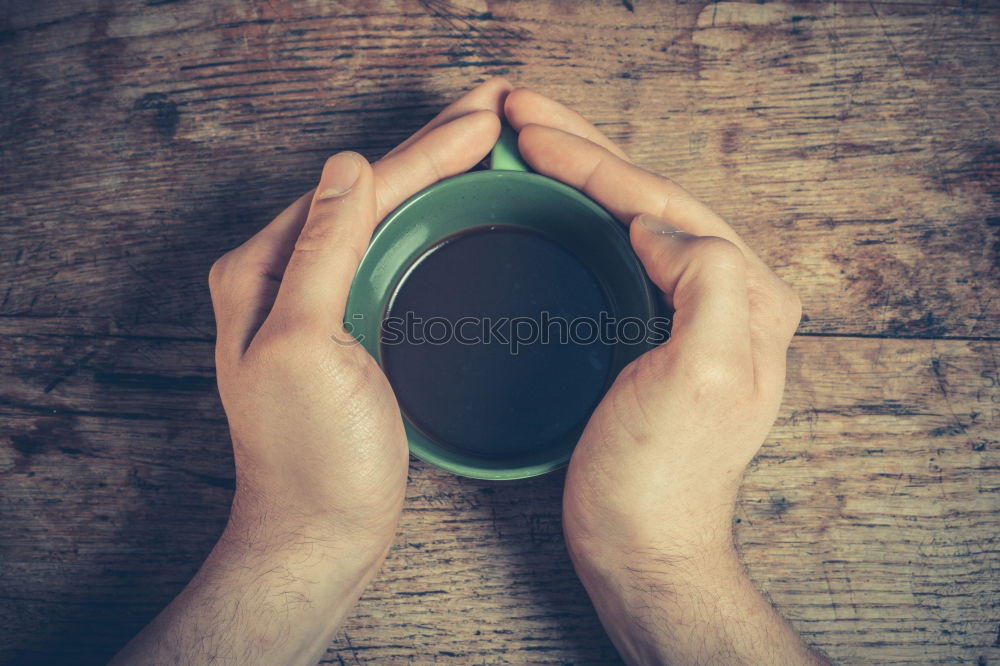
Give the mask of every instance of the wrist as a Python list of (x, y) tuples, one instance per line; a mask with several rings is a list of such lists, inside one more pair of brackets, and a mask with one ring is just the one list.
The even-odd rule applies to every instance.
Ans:
[(332, 537), (305, 524), (293, 525), (266, 515), (234, 511), (218, 542), (195, 577), (164, 611), (121, 652), (114, 663), (188, 663), (192, 655), (218, 654), (225, 663), (315, 663), (377, 570), (386, 552), (361, 555), (341, 538)]
[(701, 552), (688, 549), (646, 549), (573, 559), (576, 570), (592, 601), (603, 625), (627, 664), (658, 664), (679, 663), (670, 650), (684, 632), (691, 630), (693, 623), (710, 621), (704, 615), (709, 609), (728, 604), (725, 597), (744, 587), (746, 577), (734, 548), (729, 543), (707, 545)]
[(633, 542), (628, 544), (589, 543), (585, 545), (577, 539), (567, 539), (568, 549), (575, 568), (585, 583), (592, 581), (604, 587), (622, 592), (627, 591), (637, 580), (642, 579), (661, 587), (686, 588), (705, 586), (723, 575), (731, 577), (743, 571), (731, 538), (706, 535), (702, 538), (666, 538), (656, 541)]
[[(656, 517), (646, 512), (644, 518), (636, 518), (635, 514), (619, 516), (596, 516), (581, 512), (570, 506), (564, 508), (564, 530), (568, 549), (576, 567), (585, 569), (620, 568), (619, 564), (642, 566), (653, 561), (699, 564), (708, 561), (736, 560), (733, 542), (733, 506), (726, 504), (713, 510), (690, 515), (675, 512), (669, 519)], [(684, 575), (683, 568), (673, 573)]]
[(286, 569), (296, 577), (308, 579), (327, 591), (325, 597), (331, 600), (352, 598), (358, 595), (379, 570), (391, 546), (391, 539), (353, 538), (349, 530), (339, 528), (327, 521), (315, 522), (277, 513), (239, 510), (235, 506), (208, 562), (223, 569), (235, 566), (264, 570), (271, 566)]
[(753, 585), (732, 546), (718, 547), (708, 547), (701, 552), (672, 550), (622, 552), (615, 558), (574, 560), (579, 574), (609, 635), (627, 664), (743, 663), (828, 664), (826, 660), (808, 647)]
[(381, 520), (378, 525), (358, 525), (347, 520), (333, 511), (319, 513), (302, 511), (289, 502), (282, 502), (238, 484), (226, 528), (220, 541), (225, 541), (237, 550), (248, 548), (279, 553), (310, 550), (318, 566), (328, 562), (335, 563), (339, 569), (359, 575), (375, 574), (392, 545), (399, 516), (390, 522)]

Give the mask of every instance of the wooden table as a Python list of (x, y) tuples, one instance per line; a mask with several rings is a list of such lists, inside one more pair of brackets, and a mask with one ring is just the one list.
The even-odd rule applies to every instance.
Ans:
[[(176, 594), (195, 571), (223, 527), (234, 476), (226, 423), (215, 392), (212, 351), (214, 330), (205, 277), (213, 259), (248, 236), (314, 182), (326, 155), (348, 147), (377, 158), (466, 88), (496, 73), (580, 108), (645, 167), (674, 176), (726, 216), (803, 297), (805, 317), (792, 349), (786, 405), (744, 483), (737, 536), (752, 577), (809, 641), (843, 664), (995, 663), (999, 662), (1000, 406), (998, 260), (1000, 249), (1000, 2), (667, 3), (650, 0), (529, 2), (471, 0), (258, 2), (5, 0), (0, 6), (0, 258), (0, 661), (7, 663), (102, 663)], [(414, 461), (404, 522), (387, 564), (325, 656), (325, 664), (619, 663), (564, 553), (559, 521), (560, 475), (504, 485), (460, 479)]]

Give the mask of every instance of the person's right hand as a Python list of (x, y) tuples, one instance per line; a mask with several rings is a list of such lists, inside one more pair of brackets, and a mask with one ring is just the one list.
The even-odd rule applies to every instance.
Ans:
[(169, 606), (120, 652), (113, 663), (314, 664), (391, 547), (404, 501), (409, 456), (400, 412), (389, 384), (372, 356), (352, 340), (344, 325), (344, 309), (353, 278), (376, 225), (406, 198), (442, 179), (467, 171), (489, 153), (499, 135), (501, 104), (511, 84), (494, 77), (449, 105), (424, 127), (373, 165), (357, 153), (341, 152), (328, 160), (316, 188), (298, 199), (250, 239), (217, 260), (208, 278), (217, 322), (216, 363), (220, 393), (232, 433), (237, 481), (228, 525), (197, 575)]
[(671, 613), (658, 611), (649, 589), (677, 590), (695, 585), (699, 595), (726, 595), (715, 583), (743, 585), (731, 540), (733, 511), (742, 473), (761, 445), (776, 416), (783, 393), (786, 351), (800, 318), (801, 304), (788, 285), (767, 268), (722, 218), (675, 183), (634, 166), (622, 150), (575, 112), (537, 93), (522, 89), (509, 93), (503, 113), (519, 134), (519, 152), (536, 171), (578, 188), (630, 227), (631, 244), (650, 277), (675, 311), (671, 339), (626, 366), (592, 415), (571, 459), (564, 494), (564, 533), (573, 562), (609, 632), (628, 662), (693, 661), (696, 653), (675, 652), (671, 660), (627, 624), (665, 624)]

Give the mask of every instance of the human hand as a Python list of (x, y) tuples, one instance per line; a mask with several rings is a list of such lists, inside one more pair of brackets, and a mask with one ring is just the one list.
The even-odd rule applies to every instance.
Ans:
[(342, 323), (347, 295), (355, 272), (375, 226), (404, 199), (437, 181), (469, 170), (489, 152), (499, 133), (498, 111), (510, 84), (494, 78), (445, 109), (432, 122), (372, 166), (356, 153), (341, 153), (327, 160), (318, 187), (300, 198), (247, 242), (222, 256), (212, 267), (209, 280), (218, 326), (216, 357), (219, 389), (230, 425), (238, 474), (234, 511), (288, 522), (327, 534), (349, 534), (353, 548), (377, 557), (388, 548), (403, 504), (409, 454), (398, 407), (388, 382), (371, 356), (349, 336)]
[(360, 155), (345, 152), (329, 159), (316, 189), (302, 196), (256, 235), (215, 262), (209, 278), (218, 327), (216, 358), (220, 393), (230, 423), (237, 473), (234, 514), (265, 515), (327, 534), (349, 534), (355, 548), (376, 558), (389, 547), (404, 499), (408, 454), (398, 407), (388, 383), (372, 357), (361, 346), (345, 343), (352, 339), (341, 323), (350, 284), (374, 228), (386, 214), (411, 195), (439, 180), (471, 169), (492, 147), (500, 130), (497, 114), (510, 84), (502, 79), (491, 79), (445, 109), (423, 128), (371, 167)]
[[(739, 608), (763, 616), (756, 593), (742, 575), (732, 547), (731, 522), (742, 473), (761, 445), (777, 414), (784, 387), (786, 350), (800, 319), (800, 302), (789, 286), (768, 269), (722, 218), (670, 180), (642, 170), (589, 122), (560, 104), (528, 90), (516, 90), (507, 97), (504, 113), (519, 134), (519, 152), (535, 170), (582, 190), (628, 226), (632, 245), (650, 277), (675, 311), (671, 338), (624, 368), (592, 415), (574, 452), (567, 473), (563, 504), (564, 533), (573, 562), (609, 632), (628, 661), (635, 663), (674, 661), (687, 664), (704, 655), (681, 649), (682, 639), (646, 640), (671, 618), (684, 625), (697, 620), (661, 604), (660, 591), (669, 590), (678, 608), (687, 591), (689, 600), (715, 596), (726, 601), (701, 610), (705, 618)], [(635, 623), (652, 625), (651, 633), (636, 630)]]
[(372, 166), (357, 153), (341, 153), (327, 160), (317, 189), (304, 195), (243, 245), (227, 253), (213, 265), (209, 279), (218, 328), (216, 359), (219, 388), (232, 433), (237, 479), (232, 511), (225, 531), (195, 577), (170, 605), (114, 658), (113, 664), (184, 663), (314, 663), (388, 552), (405, 494), (408, 454), (400, 414), (389, 385), (373, 359), (351, 339), (342, 322), (351, 281), (376, 224), (408, 196), (441, 179), (466, 171), (487, 154), (498, 138), (501, 104), (511, 85), (502, 79), (491, 79), (442, 111), (435, 119)]

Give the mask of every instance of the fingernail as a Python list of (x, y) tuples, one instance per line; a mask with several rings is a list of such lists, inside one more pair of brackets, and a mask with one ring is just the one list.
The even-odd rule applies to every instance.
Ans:
[(352, 152), (341, 152), (328, 159), (324, 167), (320, 185), (321, 189), (317, 195), (318, 200), (341, 197), (348, 193), (356, 183), (361, 173), (361, 166), (358, 156)]
[(648, 213), (643, 213), (638, 216), (637, 221), (650, 232), (661, 235), (679, 235), (688, 233), (671, 225), (664, 220)]

